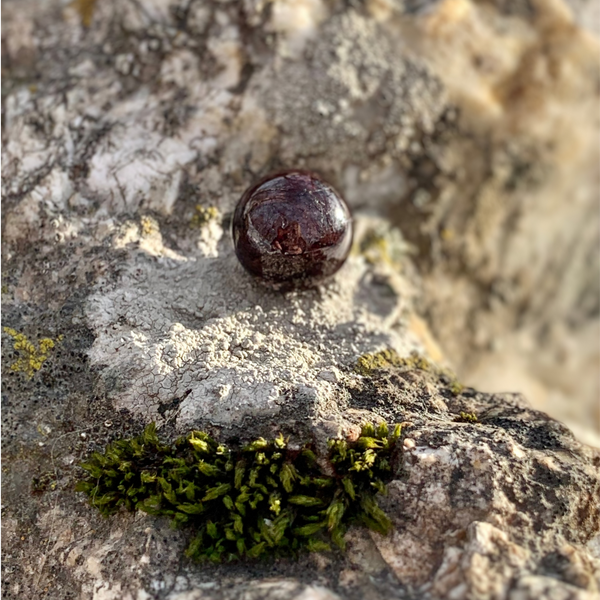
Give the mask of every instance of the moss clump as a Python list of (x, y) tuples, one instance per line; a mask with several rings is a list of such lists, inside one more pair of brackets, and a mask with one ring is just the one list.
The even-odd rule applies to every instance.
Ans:
[(37, 347), (23, 334), (18, 332), (14, 329), (8, 327), (4, 327), (4, 332), (13, 338), (13, 347), (20, 355), (14, 363), (9, 366), (12, 371), (25, 373), (31, 379), (49, 357), (52, 349), (64, 338), (61, 334), (56, 340), (49, 338), (43, 338), (39, 340)]
[(88, 494), (91, 504), (107, 517), (121, 507), (170, 518), (174, 526), (190, 526), (196, 532), (185, 554), (193, 559), (216, 561), (255, 558), (265, 555), (294, 555), (301, 550), (316, 551), (330, 550), (332, 543), (343, 549), (345, 533), (350, 524), (360, 523), (382, 534), (389, 532), (392, 524), (376, 502), (376, 494), (385, 492), (385, 483), (392, 475), (391, 465), (400, 435), (399, 424), (390, 434), (387, 425), (364, 425), (357, 441), (329, 440), (327, 460), (319, 461), (310, 445), (296, 450), (290, 449), (283, 435), (269, 441), (261, 438), (238, 450), (227, 448), (205, 433), (195, 431), (171, 444), (162, 444), (152, 423), (140, 437), (112, 442), (103, 454), (95, 452), (83, 466), (89, 476), (78, 483), (77, 490)]
[(457, 416), (454, 420), (455, 422), (470, 423), (478, 423), (478, 419), (475, 413), (460, 412), (459, 416)]
[(371, 375), (375, 371), (392, 367), (404, 367), (428, 371), (432, 369), (432, 365), (423, 357), (415, 353), (408, 357), (400, 357), (396, 351), (392, 349), (386, 349), (375, 353), (363, 355), (359, 358), (355, 367), (356, 372), (362, 375)]
[(212, 220), (218, 219), (220, 215), (219, 209), (213, 206), (205, 207), (201, 205), (195, 205), (195, 212), (191, 219), (190, 224), (193, 227), (202, 227)]

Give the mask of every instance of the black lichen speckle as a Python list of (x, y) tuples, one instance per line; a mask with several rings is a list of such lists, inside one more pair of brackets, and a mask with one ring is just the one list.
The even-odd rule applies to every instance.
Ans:
[(517, 416), (497, 416), (485, 420), (486, 424), (501, 428), (507, 431), (521, 444), (527, 448), (538, 450), (557, 450), (565, 447), (564, 442), (565, 435), (572, 438), (572, 435), (568, 429), (557, 422), (544, 415), (544, 420), (527, 421)]

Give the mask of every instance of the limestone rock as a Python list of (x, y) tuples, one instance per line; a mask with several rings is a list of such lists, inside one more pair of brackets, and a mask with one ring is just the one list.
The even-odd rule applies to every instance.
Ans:
[[(598, 453), (576, 441), (564, 426), (530, 407), (518, 394), (484, 393), (462, 388), (446, 368), (485, 391), (524, 390), (533, 404), (575, 427), (579, 440), (597, 441), (598, 305), (598, 44), (588, 20), (593, 2), (571, 0), (572, 12), (558, 0), (439, 1), (209, 0), (75, 0), (7, 0), (3, 4), (3, 205), (2, 236), (3, 568), (5, 598), (173, 600), (386, 598), (481, 599), (595, 598), (599, 590)], [(279, 432), (323, 443), (329, 436), (352, 435), (365, 420), (405, 421), (402, 458), (383, 504), (396, 525), (390, 539), (350, 530), (347, 554), (304, 556), (298, 561), (199, 567), (181, 558), (187, 534), (142, 514), (100, 519), (73, 490), (80, 460), (112, 439), (133, 434), (153, 420), (166, 437), (197, 427), (240, 440)], [(327, 285), (305, 293), (276, 294), (252, 283), (235, 260), (228, 233), (230, 213), (244, 189), (262, 174), (285, 166), (318, 170), (344, 194), (356, 214), (356, 245), (344, 269)], [(356, 371), (358, 358), (386, 349), (400, 359), (382, 370)], [(460, 412), (477, 414), (476, 423), (462, 422)], [(414, 351), (429, 361), (404, 361)]]

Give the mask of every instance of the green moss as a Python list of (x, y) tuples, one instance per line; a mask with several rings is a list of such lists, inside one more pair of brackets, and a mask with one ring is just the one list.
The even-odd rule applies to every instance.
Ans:
[(475, 413), (460, 412), (459, 416), (457, 416), (454, 420), (455, 422), (470, 423), (475, 424), (473, 423), (478, 423), (478, 419)]
[(392, 349), (386, 349), (375, 353), (363, 355), (359, 358), (355, 367), (355, 371), (362, 375), (371, 375), (375, 371), (392, 367), (404, 367), (429, 371), (434, 367), (423, 357), (415, 353), (412, 354), (408, 357), (400, 357), (396, 351)]
[(77, 490), (88, 494), (91, 503), (104, 515), (111, 515), (122, 507), (131, 511), (140, 510), (153, 515), (170, 517), (173, 526), (190, 526), (195, 534), (185, 554), (195, 560), (226, 561), (270, 555), (294, 555), (303, 550), (322, 551), (331, 549), (331, 543), (343, 549), (345, 532), (352, 523), (359, 523), (382, 534), (389, 533), (392, 524), (376, 502), (376, 494), (385, 492), (385, 483), (392, 475), (391, 463), (399, 447), (396, 443), (400, 436), (399, 424), (390, 434), (386, 425), (365, 425), (357, 441), (335, 439), (329, 440), (327, 460), (319, 460), (310, 444), (295, 450), (288, 447), (287, 440), (281, 435), (273, 440), (258, 439), (241, 449), (230, 449), (203, 432), (195, 431), (171, 444), (163, 444), (157, 436), (155, 425), (151, 423), (140, 437), (115, 441), (102, 453), (95, 453), (82, 466), (89, 475), (77, 484)]
[(201, 205), (196, 205), (194, 214), (189, 224), (193, 227), (201, 227), (205, 225), (212, 220), (217, 220), (220, 216), (219, 209), (213, 206), (205, 207)]
[(55, 340), (48, 338), (41, 338), (36, 347), (24, 334), (17, 332), (14, 328), (4, 327), (3, 331), (13, 338), (13, 348), (19, 355), (15, 362), (10, 365), (10, 370), (25, 373), (27, 377), (31, 379), (49, 357), (51, 352), (63, 338), (62, 334)]

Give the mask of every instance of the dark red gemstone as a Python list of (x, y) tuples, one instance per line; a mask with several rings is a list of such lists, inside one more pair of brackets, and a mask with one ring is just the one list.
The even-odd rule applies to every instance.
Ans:
[(314, 174), (306, 171), (285, 171), (266, 177), (248, 189), (241, 198), (234, 213), (232, 227), (234, 244), (237, 257), (248, 272), (275, 287), (309, 287), (318, 283), (336, 272), (343, 264), (350, 250), (352, 241), (352, 217), (344, 200), (331, 186)]

